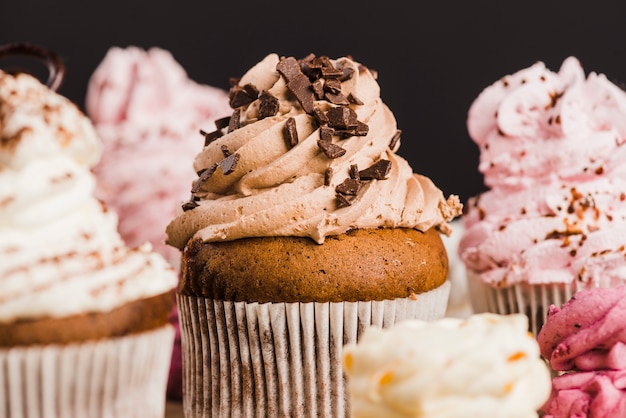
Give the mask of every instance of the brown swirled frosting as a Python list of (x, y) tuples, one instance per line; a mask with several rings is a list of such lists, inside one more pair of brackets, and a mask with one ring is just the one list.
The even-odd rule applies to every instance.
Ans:
[(208, 242), (233, 240), (246, 237), (287, 236), (309, 237), (321, 245), (327, 236), (341, 234), (351, 229), (387, 227), (413, 228), (424, 231), (436, 226), (444, 234), (451, 232), (447, 222), (462, 213), (458, 196), (445, 197), (429, 178), (414, 173), (408, 162), (397, 154), (401, 133), (391, 112), (381, 99), (375, 72), (347, 57), (332, 59), (310, 55), (300, 60), (271, 53), (239, 79), (233, 79), (230, 91), (231, 116), (216, 122), (216, 130), (206, 133), (204, 146), (193, 162), (198, 178), (193, 182), (190, 200), (182, 204), (176, 218), (167, 226), (167, 243), (182, 250), (192, 236)]

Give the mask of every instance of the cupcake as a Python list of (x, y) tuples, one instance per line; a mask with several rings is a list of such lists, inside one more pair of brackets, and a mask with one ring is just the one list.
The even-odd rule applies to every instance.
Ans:
[[(0, 417), (55, 417), (64, 418), (105, 417), (164, 417), (166, 385), (175, 331), (167, 321), (174, 303), (174, 291), (177, 279), (175, 270), (147, 244), (128, 248), (117, 232), (117, 216), (94, 197), (95, 179), (91, 171), (101, 153), (101, 142), (87, 117), (72, 103), (26, 73), (10, 74), (0, 70), (0, 254)], [(3, 47), (2, 52), (35, 53), (39, 51), (25, 43)]]
[(167, 228), (167, 243), (183, 251), (178, 292), (183, 347), (184, 387), (183, 407), (187, 416), (346, 416), (349, 411), (341, 366), (342, 344), (356, 341), (364, 328), (373, 325), (387, 327), (407, 318), (436, 319), (444, 315), (450, 287), (447, 280), (448, 260), (440, 235), (451, 233), (448, 222), (460, 214), (461, 208), (457, 195), (446, 198), (430, 179), (414, 173), (406, 160), (396, 154), (401, 136), (392, 113), (381, 100), (375, 72), (347, 57), (335, 59), (311, 54), (301, 60), (270, 54), (233, 82), (230, 91), (231, 116), (217, 121), (215, 130), (207, 130), (204, 146), (193, 161), (198, 175), (191, 188), (191, 196)]
[[(183, 68), (168, 51), (154, 47), (148, 50), (132, 46), (127, 48), (111, 47), (90, 78), (86, 98), (86, 110), (104, 144), (103, 155), (93, 169), (97, 179), (95, 194), (118, 214), (118, 229), (123, 240), (132, 247), (148, 242), (178, 270), (180, 261), (180, 251), (165, 244), (165, 227), (175, 214), (178, 203), (188, 197), (188, 186), (197, 175), (190, 163), (201, 144), (200, 129), (231, 113), (227, 92), (221, 89), (197, 83), (190, 79)], [(170, 399), (182, 400), (182, 370), (178, 318), (176, 306), (172, 311), (170, 320), (177, 330), (167, 392)], [(200, 144), (188, 140), (198, 135)]]
[(626, 416), (626, 331), (624, 326), (626, 322), (626, 285), (613, 288), (594, 288), (583, 290), (577, 293), (561, 307), (551, 306), (545, 323), (537, 337), (541, 352), (555, 373), (552, 383), (553, 388), (549, 401), (541, 408), (545, 413), (544, 418), (591, 417), (617, 417)]
[(470, 315), (467, 319), (445, 318), (431, 322), (408, 320), (387, 329), (372, 327), (367, 329), (358, 343), (344, 346), (343, 358), (352, 409), (351, 418), (381, 417), (390, 418), (426, 417), (430, 418), (455, 417), (480, 418), (486, 417), (537, 418), (539, 409), (550, 395), (550, 373), (540, 355), (538, 345), (533, 336), (528, 333), (528, 318), (522, 314), (500, 315), (489, 313)]
[(600, 74), (591, 73), (586, 77), (578, 60), (569, 56), (557, 73), (548, 70), (541, 62), (501, 79), (483, 91), (470, 107), (468, 119), (468, 132), (480, 149), (479, 169), (489, 190), (469, 200), (463, 217), (465, 231), (459, 246), (460, 255), (467, 267), (470, 294), (475, 312), (524, 313), (530, 317), (530, 328), (535, 334), (540, 329), (551, 303), (560, 306), (579, 290), (597, 287), (611, 287), (626, 283), (626, 254), (623, 237), (626, 233), (626, 146), (626, 93)]

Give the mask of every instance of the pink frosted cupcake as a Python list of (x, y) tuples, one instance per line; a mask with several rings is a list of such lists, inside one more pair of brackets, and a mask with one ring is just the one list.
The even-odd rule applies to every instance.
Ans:
[[(113, 46), (90, 78), (86, 99), (86, 109), (104, 143), (103, 157), (93, 170), (97, 178), (97, 195), (119, 214), (119, 232), (128, 245), (136, 245), (147, 241), (175, 267), (179, 267), (180, 253), (175, 249), (165, 245), (165, 227), (175, 213), (178, 202), (188, 198), (188, 184), (197, 176), (190, 163), (203, 139), (199, 132), (202, 127), (212, 125), (216, 119), (231, 114), (227, 93), (221, 89), (197, 83), (189, 79), (186, 73), (169, 52), (159, 48), (144, 50), (137, 47), (120, 48)], [(171, 319), (177, 330), (168, 391), (169, 398), (182, 399), (182, 387), (180, 341), (177, 312), (174, 308)]]
[(547, 319), (537, 338), (542, 354), (557, 374), (552, 383), (552, 395), (543, 408), (546, 417), (553, 418), (584, 417), (619, 417), (626, 416), (626, 331), (624, 326), (626, 315), (626, 285), (615, 288), (597, 288), (580, 291), (561, 307), (551, 306)]
[(489, 311), (503, 314), (519, 312), (529, 315), (531, 330), (536, 333), (540, 328), (551, 304), (561, 305), (578, 290), (596, 287), (610, 287), (626, 283), (626, 252), (623, 238), (626, 234), (626, 93), (601, 75), (593, 73), (586, 76), (579, 62), (572, 56), (564, 61), (558, 72), (552, 72), (539, 62), (525, 69), (504, 77), (483, 91), (471, 106), (468, 118), (469, 133), (480, 149), (480, 169), (489, 190), (468, 201), (463, 219), (465, 231), (460, 243), (459, 252), (467, 268), (470, 294), (475, 312)]

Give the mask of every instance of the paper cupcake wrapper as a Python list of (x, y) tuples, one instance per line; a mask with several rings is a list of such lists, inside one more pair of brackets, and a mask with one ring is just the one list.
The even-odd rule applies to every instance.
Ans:
[(170, 324), (157, 330), (123, 337), (63, 345), (39, 345), (0, 349), (0, 418), (163, 418), (165, 411), (165, 391), (174, 337), (174, 329)]
[(536, 336), (544, 323), (550, 306), (554, 304), (560, 306), (571, 298), (577, 290), (574, 284), (557, 283), (551, 284), (536, 284), (520, 283), (501, 288), (494, 287), (482, 281), (479, 275), (468, 271), (468, 289), (474, 313), (490, 312), (504, 315), (516, 313), (526, 314), (529, 320), (529, 330)]
[(419, 295), (414, 299), (408, 298), (380, 301), (328, 303), (254, 303), (221, 301), (184, 295), (178, 295), (183, 353), (183, 408), (186, 417), (276, 417), (280, 416), (315, 417), (349, 417), (349, 408), (342, 366), (342, 348), (344, 344), (356, 342), (365, 328), (371, 326), (388, 327), (402, 320), (413, 318), (433, 321), (444, 315), (451, 285), (447, 282), (437, 289)]

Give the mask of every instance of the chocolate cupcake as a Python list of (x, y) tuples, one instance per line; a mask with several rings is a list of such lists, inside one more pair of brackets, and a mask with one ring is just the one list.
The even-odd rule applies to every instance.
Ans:
[(245, 416), (347, 416), (349, 408), (341, 365), (341, 351), (344, 344), (357, 341), (362, 331), (369, 326), (387, 327), (407, 318), (436, 319), (444, 315), (449, 292), (447, 256), (440, 235), (450, 233), (448, 222), (461, 213), (458, 196), (447, 197), (428, 178), (415, 174), (405, 159), (396, 154), (401, 136), (392, 113), (381, 100), (375, 72), (347, 57), (336, 59), (311, 55), (301, 59), (270, 54), (239, 79), (233, 79), (230, 94), (233, 115), (217, 121), (215, 130), (202, 131), (206, 142), (193, 163), (199, 178), (192, 184), (190, 201), (183, 203), (176, 218), (167, 226), (167, 243), (182, 250), (181, 275), (178, 291), (181, 320), (184, 372), (184, 412), (189, 416), (241, 414)]
[[(100, 156), (101, 144), (90, 122), (75, 105), (29, 74), (0, 72), (0, 305), (0, 417), (146, 417), (163, 418), (167, 377), (175, 330), (167, 321), (173, 305), (177, 275), (172, 267), (148, 245), (128, 248), (117, 233), (117, 216), (93, 196), (95, 181), (91, 169)], [(16, 44), (0, 48), (0, 54), (33, 54), (46, 59), (56, 75), (48, 81), (52, 87), (59, 86), (60, 60), (47, 59), (56, 55), (30, 44)]]

